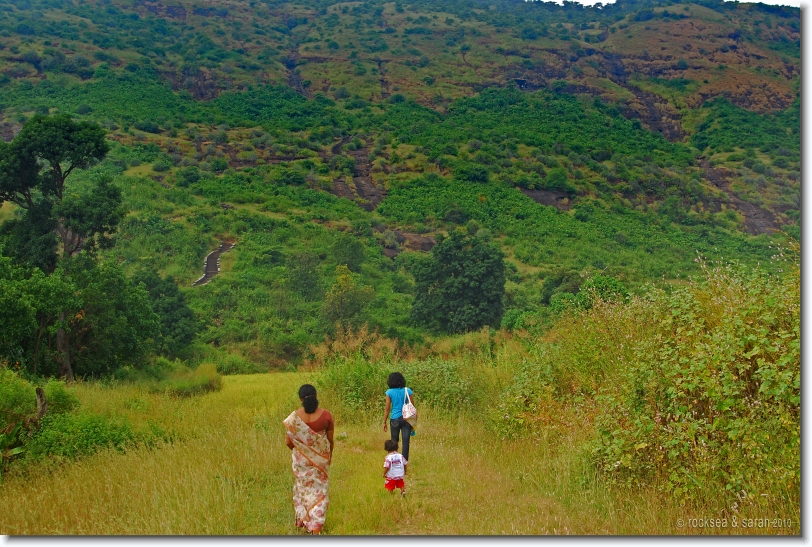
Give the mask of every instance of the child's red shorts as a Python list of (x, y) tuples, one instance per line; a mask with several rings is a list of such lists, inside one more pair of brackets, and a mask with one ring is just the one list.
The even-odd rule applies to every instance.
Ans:
[(404, 478), (391, 479), (387, 478), (385, 481), (385, 487), (388, 491), (392, 491), (396, 488), (403, 490), (405, 487)]

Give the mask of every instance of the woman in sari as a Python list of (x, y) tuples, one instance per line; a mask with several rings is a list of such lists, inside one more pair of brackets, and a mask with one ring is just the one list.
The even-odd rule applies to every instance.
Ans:
[(287, 445), (292, 451), (292, 467), (295, 478), (293, 493), (293, 501), (296, 519), (296, 526), (305, 528), (308, 533), (319, 534), (324, 524), (329, 501), (328, 492), (328, 472), (331, 461), (334, 443), (333, 439), (334, 425), (332, 416), (329, 411), (318, 407), (315, 388), (308, 383), (299, 388), (299, 397), (302, 402), (303, 407), (291, 413), (284, 421)]

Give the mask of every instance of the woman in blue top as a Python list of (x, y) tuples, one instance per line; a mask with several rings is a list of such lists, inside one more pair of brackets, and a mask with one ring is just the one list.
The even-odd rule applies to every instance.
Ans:
[(414, 404), (413, 392), (410, 388), (406, 388), (406, 384), (404, 376), (399, 372), (394, 372), (389, 375), (387, 383), (390, 389), (385, 392), (386, 398), (386, 408), (385, 412), (383, 430), (387, 432), (388, 426), (391, 430), (391, 439), (397, 442), (402, 431), (402, 455), (408, 462), (409, 458), (409, 444), (412, 431), (412, 427), (402, 416), (402, 408), (406, 401), (405, 393), (408, 391), (410, 401)]

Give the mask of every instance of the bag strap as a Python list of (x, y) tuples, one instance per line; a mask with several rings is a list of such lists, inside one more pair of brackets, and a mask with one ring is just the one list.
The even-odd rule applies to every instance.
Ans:
[(411, 403), (408, 392), (408, 388), (406, 387), (404, 387), (405, 398), (407, 402), (407, 403), (411, 404)]

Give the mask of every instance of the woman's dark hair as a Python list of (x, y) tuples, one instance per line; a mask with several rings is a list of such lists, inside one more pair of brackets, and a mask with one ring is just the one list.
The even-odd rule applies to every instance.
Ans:
[(318, 407), (318, 400), (316, 396), (317, 394), (315, 387), (309, 384), (303, 384), (299, 390), (299, 397), (302, 401), (302, 406), (307, 414), (313, 413)]
[(387, 382), (388, 386), (393, 389), (396, 388), (406, 388), (406, 382), (404, 376), (399, 372), (394, 372), (389, 375)]
[(394, 440), (390, 439), (385, 441), (385, 443), (384, 447), (387, 452), (397, 451), (398, 447), (398, 442)]

